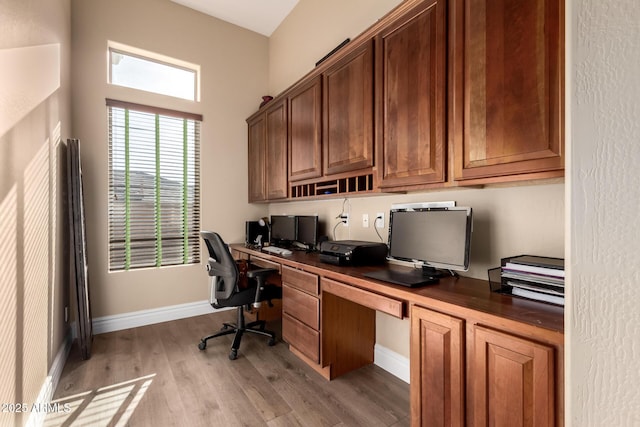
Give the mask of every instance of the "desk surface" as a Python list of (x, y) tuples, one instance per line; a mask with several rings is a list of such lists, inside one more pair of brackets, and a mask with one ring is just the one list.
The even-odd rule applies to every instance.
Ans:
[(451, 277), (441, 278), (439, 283), (417, 288), (407, 288), (363, 276), (365, 272), (387, 268), (407, 271), (407, 267), (389, 264), (378, 266), (337, 266), (319, 261), (319, 253), (307, 253), (303, 251), (295, 251), (289, 256), (276, 255), (249, 248), (242, 244), (234, 244), (230, 247), (239, 252), (255, 256), (332, 279), (378, 294), (391, 297), (405, 301), (409, 304), (417, 304), (446, 310), (448, 305), (483, 313), (560, 333), (564, 333), (564, 308), (553, 305), (491, 292), (487, 281), (465, 277)]

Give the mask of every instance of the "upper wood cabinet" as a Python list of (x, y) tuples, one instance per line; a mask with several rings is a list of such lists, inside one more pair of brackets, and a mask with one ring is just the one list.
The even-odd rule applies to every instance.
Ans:
[(322, 142), (321, 137), (322, 109), (322, 84), (321, 77), (319, 76), (296, 88), (288, 95), (289, 101), (289, 118), (288, 122), (289, 130), (289, 181), (295, 181), (322, 176)]
[(266, 123), (264, 114), (260, 114), (253, 116), (247, 120), (248, 126), (248, 196), (249, 202), (266, 201), (266, 194)]
[(285, 98), (276, 104), (270, 107), (266, 112), (266, 148), (267, 198), (271, 200), (286, 198), (288, 194), (287, 171), (287, 104)]
[(376, 122), (378, 135), (378, 153), (376, 162), (379, 170), (379, 186), (384, 189), (393, 187), (412, 186), (444, 182), (446, 177), (446, 4), (443, 0), (425, 0), (383, 28), (376, 37), (376, 85), (379, 109)]
[(262, 123), (255, 115), (250, 118), (249, 137), (264, 134), (264, 147), (254, 147), (266, 157), (262, 167), (250, 157), (250, 197), (253, 201), (343, 196), (384, 191), (401, 191), (558, 177), (564, 176), (564, 0), (406, 0), (272, 101)]
[(323, 73), (323, 136), (324, 158), (324, 174), (329, 175), (369, 168), (374, 165), (374, 133), (373, 76), (373, 40), (369, 39), (360, 46), (353, 49), (336, 63)]
[(526, 178), (562, 176), (564, 167), (563, 126), (563, 103), (564, 13), (562, 0), (535, 0), (521, 1), (499, 0), (452, 0), (450, 11), (450, 82), (451, 88), (450, 135), (455, 151), (455, 180), (504, 181), (518, 179), (514, 174)]
[(265, 111), (255, 114), (247, 120), (249, 130), (248, 134), (249, 202), (256, 202), (274, 200), (286, 198), (288, 194), (287, 171), (287, 104), (285, 98), (267, 106)]

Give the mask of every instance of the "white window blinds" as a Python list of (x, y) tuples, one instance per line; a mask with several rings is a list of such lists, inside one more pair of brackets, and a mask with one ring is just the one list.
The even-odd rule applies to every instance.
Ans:
[(109, 233), (109, 271), (128, 270), (138, 268), (200, 263), (199, 237), (200, 226), (199, 145), (201, 116), (128, 103), (107, 99), (109, 134), (109, 198), (108, 211)]

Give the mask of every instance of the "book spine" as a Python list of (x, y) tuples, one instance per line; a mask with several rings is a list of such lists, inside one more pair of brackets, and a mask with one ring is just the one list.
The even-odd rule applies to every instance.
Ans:
[(512, 294), (514, 295), (523, 297), (539, 301), (547, 302), (552, 303), (558, 305), (564, 306), (564, 297), (551, 295), (528, 290), (519, 288), (512, 288)]
[(517, 287), (543, 293), (552, 294), (562, 296), (564, 295), (564, 288), (560, 288), (556, 287), (539, 284), (532, 282), (527, 282), (516, 280), (507, 280), (506, 284), (511, 287)]
[(533, 282), (537, 283), (541, 283), (554, 286), (564, 287), (564, 279), (550, 276), (545, 276), (537, 274), (521, 272), (512, 270), (505, 269), (503, 268), (501, 272), (501, 277), (509, 278)]
[(504, 267), (504, 269), (537, 274), (544, 276), (556, 277), (565, 278), (565, 271), (560, 269), (555, 269), (543, 267), (539, 267), (530, 265), (507, 262)]
[(546, 268), (564, 270), (564, 260), (556, 258), (552, 258), (533, 256), (528, 256), (524, 255), (526, 256), (507, 258), (503, 261), (519, 264)]

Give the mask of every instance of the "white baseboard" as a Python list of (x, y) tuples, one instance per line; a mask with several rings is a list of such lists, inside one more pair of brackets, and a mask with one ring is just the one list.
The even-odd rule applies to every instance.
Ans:
[(176, 305), (115, 315), (106, 316), (93, 319), (92, 325), (93, 329), (93, 334), (99, 334), (137, 327), (185, 318), (212, 313), (219, 310), (214, 310), (207, 300), (196, 302)]
[(395, 376), (407, 383), (410, 383), (410, 365), (409, 358), (403, 356), (389, 349), (378, 344), (375, 344), (374, 351), (374, 364), (380, 367)]
[(40, 408), (43, 410), (35, 410), (30, 412), (30, 415), (25, 425), (29, 427), (43, 426), (47, 412), (47, 405), (51, 403), (54, 394), (60, 379), (73, 341), (71, 329), (67, 334), (56, 355), (49, 372), (48, 376), (46, 377), (40, 392), (34, 404), (34, 408)]

